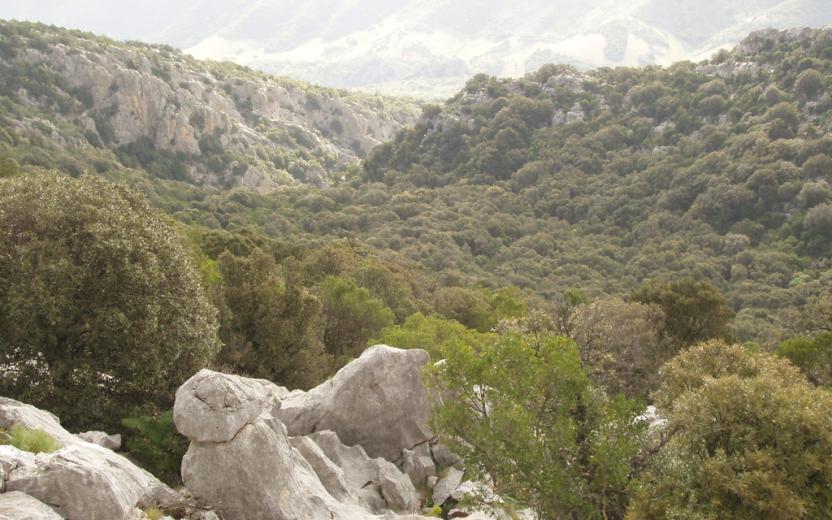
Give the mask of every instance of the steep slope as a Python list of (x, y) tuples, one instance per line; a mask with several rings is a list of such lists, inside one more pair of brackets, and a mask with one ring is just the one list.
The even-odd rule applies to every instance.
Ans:
[[(458, 255), (445, 253), (440, 260), (446, 265), (491, 273), (520, 285), (555, 291), (570, 286), (616, 292), (635, 287), (645, 279), (690, 275), (710, 280), (726, 290), (739, 313), (738, 334), (748, 339), (777, 321), (782, 311), (830, 283), (832, 224), (832, 30), (803, 30), (755, 32), (736, 48), (702, 64), (679, 63), (668, 68), (603, 69), (584, 74), (567, 68), (548, 66), (518, 82), (479, 76), (447, 104), (427, 111), (420, 123), (388, 144), (376, 148), (365, 163), (366, 180), (386, 183), (396, 193), (408, 186), (432, 188), (446, 211), (413, 189), (407, 229), (388, 224), (372, 236), (421, 236), (412, 246), (424, 252), (426, 234), (444, 230), (456, 244)], [(471, 218), (450, 216), (451, 208)], [(399, 248), (412, 247), (406, 238)]]
[(198, 184), (225, 186), (242, 185), (263, 191), (298, 180), (321, 184), (330, 180), (415, 118), (418, 108), (411, 102), (333, 91), (267, 75), (227, 63), (199, 62), (169, 47), (119, 43), (87, 34), (26, 23), (1, 23), (0, 28), (0, 90), (2, 125), (12, 144), (41, 142), (40, 158), (21, 156), (19, 162), (50, 166), (44, 148), (54, 147), (79, 155), (96, 154), (96, 149), (113, 151), (123, 165), (143, 167), (156, 176), (184, 180)]
[(740, 339), (773, 342), (787, 334), (792, 312), (832, 283), (832, 134), (832, 31), (794, 30), (757, 33), (708, 64), (681, 63), (667, 68), (603, 69), (585, 74), (563, 66), (547, 66), (520, 81), (477, 76), (446, 105), (428, 107), (419, 123), (387, 144), (376, 147), (365, 162), (363, 178), (321, 191), (303, 187), (244, 199), (237, 194), (219, 194), (202, 199), (197, 212), (189, 202), (171, 202), (168, 209), (187, 222), (207, 221), (209, 215), (223, 222), (239, 222), (294, 242), (322, 243), (344, 236), (413, 260), (451, 286), (479, 283), (492, 287), (512, 285), (556, 302), (567, 288), (579, 289), (592, 298), (607, 294), (626, 295), (648, 281), (690, 277), (711, 282), (725, 292), (738, 315), (734, 331)]
[[(261, 69), (328, 85), (432, 96), (450, 96), (462, 86), (467, 78), (476, 73), (518, 77), (550, 61), (585, 66), (668, 64), (683, 59), (703, 57), (716, 49), (734, 44), (750, 32), (767, 27), (817, 26), (832, 23), (832, 4), (825, 0), (709, 0), (703, 1), (655, 0), (527, 0), (520, 2), (504, 0), (475, 1), (471, 0), (352, 0), (292, 2), (287, 0), (230, 1), (190, 0), (169, 9), (156, 0), (120, 6), (123, 2), (35, 0), (0, 6), (0, 16), (36, 19), (95, 30), (122, 37), (170, 43), (203, 58), (228, 59)], [(167, 14), (162, 21), (155, 15), (161, 8)]]

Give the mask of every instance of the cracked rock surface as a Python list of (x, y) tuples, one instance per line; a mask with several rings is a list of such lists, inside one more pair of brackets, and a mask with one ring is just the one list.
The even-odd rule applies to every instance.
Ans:
[(320, 431), (308, 436), (290, 437), (286, 427), (272, 412), (280, 409), (279, 398), (286, 391), (267, 382), (202, 370), (177, 390), (174, 417), (177, 428), (192, 441), (182, 463), (182, 477), (187, 488), (198, 501), (220, 513), (225, 520), (308, 520), (391, 518), (418, 519), (420, 499), (409, 477), (384, 458), (371, 458), (361, 446), (346, 446), (333, 431)]

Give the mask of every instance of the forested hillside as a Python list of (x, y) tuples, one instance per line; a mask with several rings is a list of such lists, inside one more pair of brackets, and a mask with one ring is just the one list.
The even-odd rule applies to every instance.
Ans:
[(75, 176), (90, 168), (102, 174), (124, 167), (143, 169), (151, 176), (225, 188), (240, 185), (260, 191), (299, 181), (322, 186), (341, 176), (374, 146), (391, 138), (397, 130), (412, 122), (418, 114), (418, 105), (408, 101), (320, 88), (283, 78), (274, 77), (229, 63), (201, 62), (169, 46), (152, 46), (137, 42), (121, 43), (85, 33), (36, 24), (0, 21), (0, 115), (3, 131), (0, 137), (7, 155), (20, 163), (60, 169)]
[[(6, 169), (38, 165), (76, 175), (86, 171), (138, 185), (158, 205), (183, 223), (209, 229), (247, 229), (256, 234), (314, 246), (336, 238), (355, 239), (377, 251), (414, 262), (444, 285), (514, 286), (553, 302), (567, 289), (581, 290), (591, 298), (631, 293), (647, 281), (693, 276), (719, 286), (738, 315), (733, 326), (738, 337), (770, 344), (787, 336), (791, 313), (821, 292), (830, 282), (832, 148), (829, 76), (832, 65), (832, 31), (812, 29), (754, 33), (733, 51), (721, 53), (708, 63), (680, 63), (671, 67), (601, 69), (585, 74), (553, 64), (517, 81), (478, 76), (445, 105), (427, 107), (418, 123), (372, 151), (362, 170), (324, 189), (299, 185), (292, 176), (314, 183), (337, 180), (339, 140), (323, 140), (305, 147), (299, 126), (278, 117), (265, 119), (259, 101), (265, 84), (286, 93), (276, 80), (224, 64), (195, 62), (169, 49), (118, 44), (42, 26), (3, 25), (3, 147)], [(326, 100), (330, 111), (350, 100), (331, 92), (286, 85), (306, 100), (286, 117), (315, 117), (314, 99)], [(147, 101), (159, 97), (154, 89), (141, 98), (145, 83), (179, 95), (150, 117)], [(114, 60), (125, 67), (94, 81), (82, 79)], [(215, 185), (253, 185), (262, 191), (214, 189)], [(130, 59), (150, 72), (129, 69)], [(359, 117), (344, 107), (343, 119)], [(191, 105), (197, 95), (210, 101)]]
[(326, 190), (292, 189), (264, 195), (247, 194), (209, 196), (198, 204), (173, 203), (168, 209), (188, 222), (223, 226), (232, 221), (256, 226), (265, 233), (306, 240), (339, 237), (355, 237), (380, 250), (394, 250), (440, 276), (444, 284), (481, 283), (496, 287), (512, 284), (552, 300), (568, 288), (579, 289), (594, 298), (606, 294), (628, 294), (646, 281), (692, 276), (720, 287), (738, 314), (734, 327), (738, 338), (771, 343), (788, 334), (789, 315), (830, 284), (832, 148), (829, 76), (832, 65), (832, 31), (798, 30), (755, 33), (734, 51), (719, 54), (709, 64), (680, 63), (669, 68), (601, 69), (584, 75), (565, 67), (547, 66), (521, 80), (501, 80), (480, 75), (446, 105), (428, 107), (416, 127), (401, 132), (394, 141), (373, 150), (360, 177)]
[[(42, 25), (3, 23), (0, 27), (0, 396), (0, 444), (63, 458), (61, 443), (40, 427), (71, 437), (50, 417), (30, 430), (5, 416), (28, 402), (58, 415), (71, 430), (103, 429), (124, 434), (129, 457), (174, 485), (195, 475), (179, 466), (191, 433), (192, 451), (241, 441), (253, 468), (279, 445), (288, 458), (309, 469), (287, 440), (300, 415), (312, 434), (325, 433), (305, 408), (281, 408), (291, 398), (342, 416), (350, 406), (315, 403), (322, 390), (299, 393), (264, 382), (217, 374), (204, 386), (191, 378), (192, 404), (219, 417), (204, 429), (229, 426), (229, 412), (252, 415), (220, 443), (182, 425), (171, 410), (188, 377), (204, 367), (300, 389), (315, 387), (371, 408), (364, 429), (395, 431), (416, 428), (426, 435), (390, 451), (387, 470), (412, 488), (406, 510), (450, 519), (484, 504), (517, 517), (524, 510), (537, 519), (829, 519), (832, 511), (832, 397), (832, 79), (832, 30), (764, 31), (705, 63), (581, 72), (551, 64), (519, 80), (478, 76), (442, 106), (427, 106), (415, 124), (405, 128), (413, 104), (341, 93), (287, 82), (227, 64), (197, 62), (169, 48), (120, 43)], [(263, 480), (230, 450), (206, 479), (234, 497), (235, 506), (185, 491), (230, 518), (275, 518), (271, 507), (293, 502), (282, 495), (262, 498), (245, 483)], [(451, 488), (494, 489), (479, 496), (437, 495), (436, 454), (457, 470)], [(403, 406), (379, 396), (382, 381), (425, 405), (409, 417), (387, 413)], [(380, 368), (345, 391), (342, 381), (355, 375), (366, 348), (380, 343), (396, 346), (371, 349)], [(137, 516), (206, 519), (168, 504)], [(423, 360), (401, 379), (391, 364), (397, 356)], [(388, 478), (377, 472), (349, 479), (357, 490)], [(317, 484), (297, 495), (320, 504), (330, 491)], [(248, 479), (217, 483), (216, 474), (231, 468)], [(39, 472), (15, 463), (9, 483)], [(326, 476), (342, 470), (321, 455)], [(257, 429), (272, 441), (245, 441)], [(347, 134), (363, 140), (347, 152)], [(361, 355), (357, 364), (322, 382)], [(51, 459), (22, 455), (36, 465)], [(399, 422), (378, 427), (380, 416)]]
[(795, 30), (754, 33), (732, 52), (722, 52), (707, 64), (680, 63), (668, 68), (602, 69), (583, 75), (564, 67), (547, 66), (518, 82), (479, 76), (445, 106), (429, 109), (416, 128), (402, 132), (393, 143), (377, 148), (365, 164), (365, 181), (378, 183), (391, 197), (389, 206), (407, 225), (387, 221), (367, 233), (434, 267), (487, 275), (550, 294), (564, 287), (578, 287), (592, 294), (625, 292), (644, 280), (689, 274), (722, 287), (739, 313), (735, 327), (740, 338), (776, 337), (786, 309), (800, 305), (807, 296), (828, 285), (832, 213), (829, 184), (832, 180), (832, 98), (828, 92), (832, 58), (832, 31)]

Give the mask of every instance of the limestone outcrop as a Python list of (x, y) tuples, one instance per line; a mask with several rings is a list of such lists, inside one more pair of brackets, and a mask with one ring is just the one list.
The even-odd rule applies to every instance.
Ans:
[(421, 501), (410, 479), (391, 463), (383, 459), (370, 459), (362, 448), (345, 446), (334, 432), (319, 432), (314, 436), (290, 438), (286, 427), (272, 412), (280, 409), (280, 388), (261, 381), (203, 370), (184, 383), (177, 392), (173, 418), (179, 431), (190, 438), (191, 444), (182, 462), (182, 478), (187, 488), (199, 502), (217, 511), (227, 520), (361, 519), (368, 518), (414, 518)]
[(399, 460), (405, 451), (430, 441), (434, 436), (427, 425), (429, 414), (428, 395), (422, 383), (421, 372), (430, 359), (428, 353), (419, 349), (403, 350), (378, 344), (368, 349), (357, 359), (343, 368), (330, 380), (307, 392), (293, 392), (282, 400), (274, 415), (284, 423), (292, 436), (306, 435), (323, 430), (333, 430), (344, 444), (361, 446), (372, 457), (382, 457), (391, 461)]
[(62, 517), (44, 503), (22, 492), (14, 491), (0, 494), (0, 520), (62, 520)]
[[(38, 429), (45, 431), (63, 447), (54, 452), (33, 454), (7, 445), (0, 446), (0, 464), (3, 468), (5, 493), (3, 499), (8, 500), (7, 494), (14, 492), (27, 495), (51, 507), (58, 516), (69, 520), (122, 520), (127, 518), (134, 507), (140, 503), (150, 504), (175, 501), (175, 493), (153, 476), (124, 457), (98, 445), (87, 442), (63, 429), (55, 416), (31, 406), (6, 398), (0, 398), (0, 427), (8, 428), (17, 423), (31, 430)], [(19, 502), (32, 503), (21, 498)]]

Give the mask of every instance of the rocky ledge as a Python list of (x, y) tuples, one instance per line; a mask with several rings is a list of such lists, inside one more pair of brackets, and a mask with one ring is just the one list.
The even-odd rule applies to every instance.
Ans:
[[(440, 443), (428, 427), (429, 401), (421, 380), (422, 369), (430, 359), (422, 350), (403, 350), (381, 345), (371, 348), (323, 384), (307, 392), (291, 391), (267, 381), (202, 370), (185, 382), (176, 393), (174, 419), (177, 429), (192, 442), (182, 462), (183, 489), (174, 491), (115, 451), (118, 440), (96, 431), (76, 436), (66, 431), (52, 414), (10, 399), (0, 398), (0, 428), (18, 424), (33, 429), (43, 429), (63, 446), (55, 452), (35, 454), (0, 445), (0, 519), (137, 520), (144, 518), (142, 511), (154, 506), (193, 520), (296, 520), (421, 519), (426, 505), (439, 505), (479, 486), (463, 480), (463, 462)], [(501, 513), (475, 513), (469, 518), (502, 518)]]

